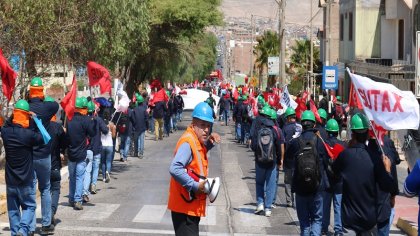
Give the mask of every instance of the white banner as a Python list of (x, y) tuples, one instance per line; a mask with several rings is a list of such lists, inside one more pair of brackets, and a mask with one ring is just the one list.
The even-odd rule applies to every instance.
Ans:
[(288, 107), (293, 107), (291, 108), (296, 109), (297, 105), (298, 105), (291, 97), (288, 91), (287, 85), (283, 87), (283, 92), (280, 99), (280, 103), (283, 107), (287, 108)]
[(279, 57), (268, 57), (268, 61), (267, 65), (268, 69), (268, 75), (278, 75), (279, 73)]
[(419, 105), (414, 94), (410, 91), (401, 91), (392, 84), (376, 82), (366, 77), (354, 74), (347, 68), (349, 74), (357, 92), (356, 92), (364, 108), (364, 111), (368, 118), (384, 128), (388, 130), (413, 129), (418, 129), (420, 117), (419, 114)]

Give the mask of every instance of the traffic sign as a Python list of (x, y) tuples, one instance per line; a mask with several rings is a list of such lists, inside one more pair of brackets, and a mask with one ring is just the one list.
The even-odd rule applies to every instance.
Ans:
[(323, 70), (322, 89), (330, 89), (337, 90), (338, 88), (338, 67), (336, 66), (325, 66), (324, 65)]
[(278, 75), (279, 73), (279, 57), (268, 57), (268, 75)]

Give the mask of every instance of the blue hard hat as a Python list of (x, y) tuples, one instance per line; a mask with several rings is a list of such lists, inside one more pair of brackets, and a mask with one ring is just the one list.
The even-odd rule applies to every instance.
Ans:
[(200, 102), (200, 103), (196, 105), (193, 111), (192, 116), (194, 118), (195, 118), (208, 122), (212, 123), (214, 122), (213, 115), (213, 111), (211, 107), (205, 102)]

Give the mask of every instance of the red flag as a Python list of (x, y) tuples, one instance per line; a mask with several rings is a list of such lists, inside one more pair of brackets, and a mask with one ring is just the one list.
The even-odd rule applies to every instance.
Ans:
[(107, 69), (101, 65), (95, 62), (89, 61), (87, 64), (88, 75), (89, 79), (89, 86), (94, 86), (99, 85), (100, 87), (100, 93), (103, 94), (107, 92), (111, 94), (111, 90), (112, 88), (110, 75)]
[(327, 152), (331, 159), (336, 160), (339, 154), (343, 151), (344, 151), (345, 147), (337, 143), (332, 147), (328, 144), (323, 141), (322, 141)]
[(74, 75), (70, 91), (68, 92), (62, 100), (60, 104), (61, 106), (64, 110), (69, 120), (70, 120), (73, 118), (75, 107), (75, 102), (76, 98), (77, 88), (76, 76)]
[(313, 113), (314, 113), (316, 119), (320, 124), (322, 121), (318, 113), (318, 111), (313, 100), (311, 98), (310, 103), (310, 108)]
[(349, 96), (349, 106), (351, 107), (355, 107), (361, 110), (363, 109), (362, 105), (358, 97), (354, 88), (353, 83), (351, 83), (350, 91)]
[(2, 82), (2, 89), (3, 93), (8, 100), (9, 101), (10, 101), (13, 94), (13, 91), (15, 87), (15, 82), (17, 75), (17, 74), (10, 66), (7, 60), (4, 56), (1, 47), (0, 49), (0, 66)]
[[(369, 129), (369, 134), (371, 137), (376, 137), (378, 140), (381, 146), (382, 144), (383, 146), (383, 139), (386, 134), (387, 130), (385, 130), (382, 126), (378, 125), (373, 121), (371, 121), (372, 125), (371, 129)], [(375, 135), (376, 132), (377, 136), (377, 138)], [(375, 133), (374, 132), (375, 130)]]

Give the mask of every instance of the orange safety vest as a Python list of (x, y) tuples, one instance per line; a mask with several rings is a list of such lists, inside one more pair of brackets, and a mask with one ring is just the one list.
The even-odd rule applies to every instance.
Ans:
[[(168, 205), (168, 209), (175, 212), (182, 213), (192, 216), (202, 217), (205, 216), (206, 210), (206, 194), (201, 194), (195, 193), (195, 199), (188, 203), (185, 199), (189, 199), (189, 194), (187, 190), (179, 183), (172, 177), (171, 178), (170, 183)], [(190, 170), (202, 176), (207, 177), (208, 171), (207, 149), (200, 143), (191, 125), (181, 137), (178, 142), (175, 149), (175, 155), (182, 144), (186, 142), (190, 145), (192, 153), (192, 161), (185, 167), (186, 171)]]

